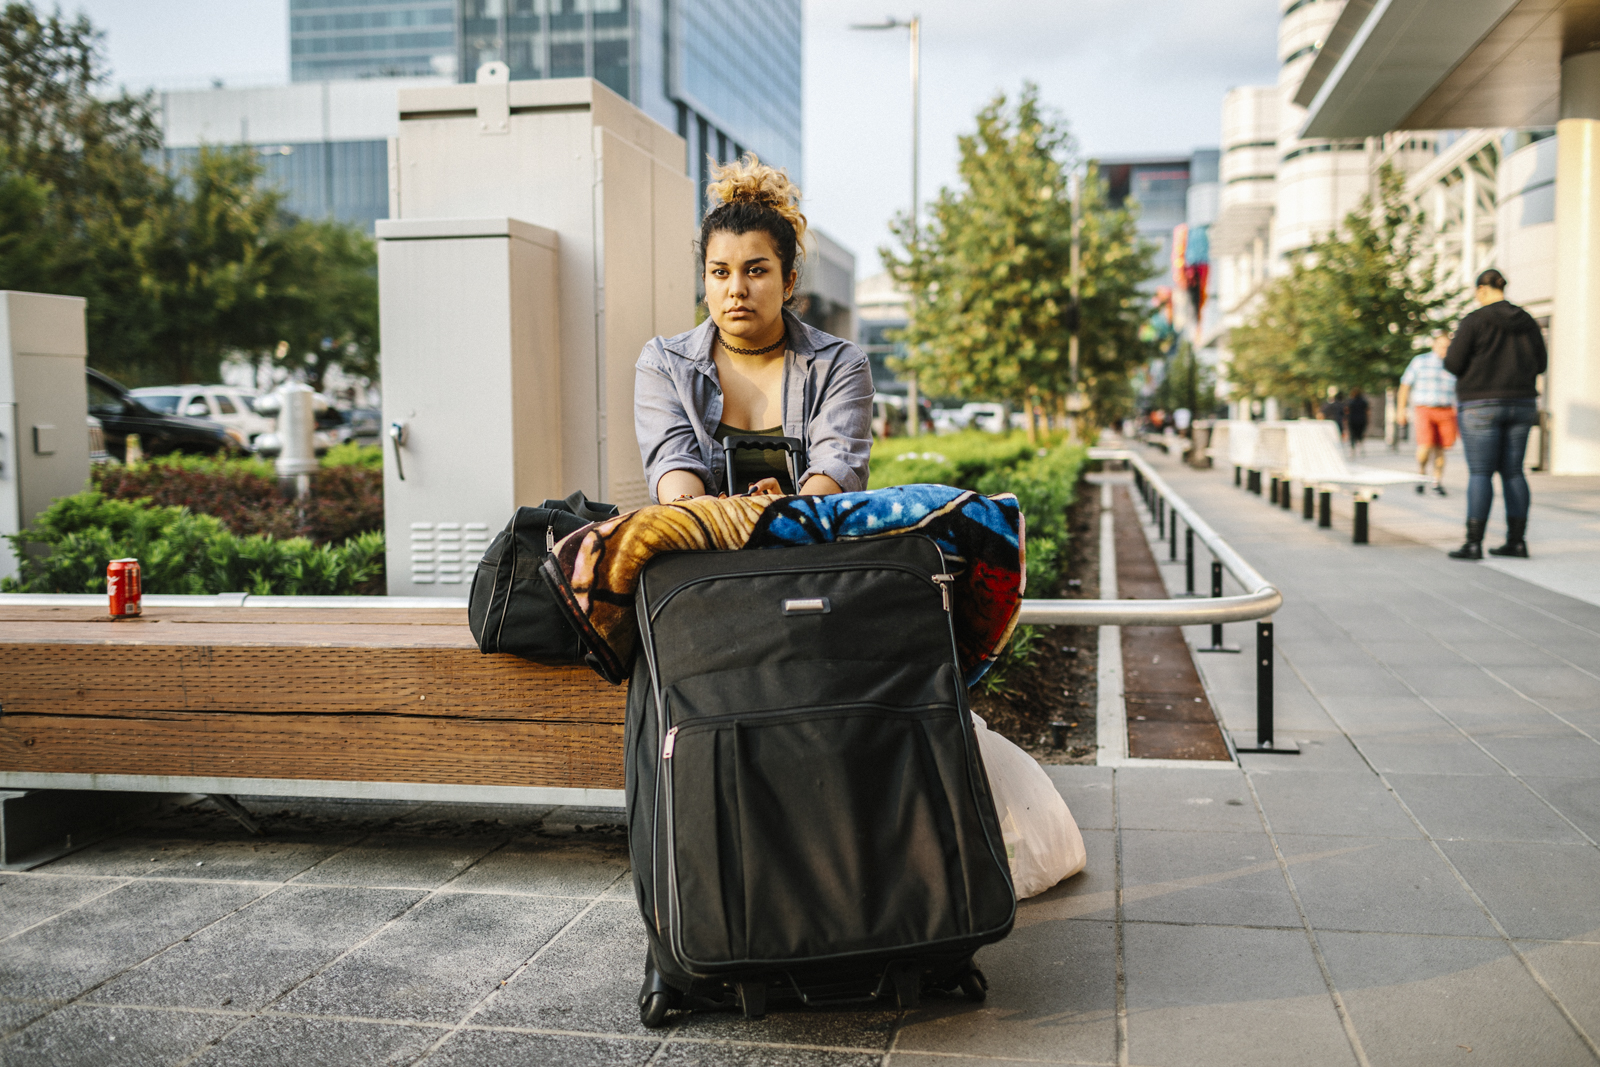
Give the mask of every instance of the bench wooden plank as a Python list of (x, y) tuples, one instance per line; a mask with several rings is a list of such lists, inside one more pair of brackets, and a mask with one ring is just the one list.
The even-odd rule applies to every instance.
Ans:
[(390, 782), (611, 789), (622, 787), (622, 732), (627, 688), (607, 685), (584, 666), (541, 666), (507, 655), (482, 656), (467, 629), (464, 610), (447, 609), (147, 608), (143, 619), (110, 621), (98, 608), (0, 608), (0, 771)]
[(483, 721), (402, 716), (194, 714), (123, 718), (70, 717), (7, 713), (0, 717), (0, 770), (66, 773), (127, 774), (601, 788), (623, 787), (622, 724)]
[(607, 685), (585, 666), (545, 667), (507, 655), (483, 656), (475, 650), (336, 646), (314, 647), (242, 645), (72, 645), (39, 643), (0, 645), (0, 714), (125, 716), (159, 712), (221, 712), (267, 714), (394, 714), (530, 721), (621, 723), (626, 699), (626, 688)]

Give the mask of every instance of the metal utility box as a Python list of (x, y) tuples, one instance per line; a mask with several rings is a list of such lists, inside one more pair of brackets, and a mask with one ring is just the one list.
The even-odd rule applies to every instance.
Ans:
[[(0, 534), (14, 534), (27, 525), (56, 498), (85, 490), (89, 474), (86, 370), (85, 298), (0, 290)], [(0, 540), (0, 578), (15, 575), (16, 563), (9, 541)]]
[(378, 221), (381, 328), (383, 338), (384, 490), (389, 595), (463, 596), (491, 531), (498, 531), (518, 505), (564, 494), (561, 469), (560, 344), (557, 284), (560, 240), (552, 230), (504, 217), (485, 219), (389, 220)]
[[(517, 482), (516, 499), (498, 495), (490, 504), (493, 530), (509, 519), (511, 507), (582, 489), (591, 497), (628, 508), (648, 502), (633, 424), (634, 369), (640, 350), (653, 336), (677, 334), (695, 325), (695, 183), (687, 174), (685, 142), (600, 83), (587, 78), (509, 81), (503, 64), (486, 64), (477, 83), (400, 90), (400, 133), (390, 146), (390, 223), (379, 223), (388, 256), (380, 260), (380, 277), (397, 261), (393, 226), (415, 220), (510, 218), (547, 227), (560, 238), (557, 296), (560, 356), (544, 373), (537, 427), (493, 428), (486, 396), (456, 399), (417, 387), (406, 377), (437, 359), (452, 366), (449, 390), (458, 392), (479, 352), (460, 337), (439, 333), (431, 357), (400, 322), (416, 323), (415, 308), (439, 308), (442, 296), (429, 292), (438, 281), (423, 271), (381, 280), (385, 422), (402, 394), (413, 398), (403, 462), (424, 464), (423, 451), (443, 441), (473, 465), (510, 463), (488, 441), (521, 440), (527, 434), (552, 435), (560, 442), (549, 475)], [(484, 275), (483, 314), (513, 315), (518, 306)], [(476, 268), (463, 259), (449, 299), (465, 298)], [(512, 409), (517, 419), (535, 418), (535, 407), (519, 403)], [(466, 481), (478, 476), (458, 462), (454, 475)], [(386, 507), (388, 530), (399, 531), (394, 510)], [(434, 585), (435, 592), (461, 595), (461, 589)], [(402, 592), (391, 569), (390, 593)]]

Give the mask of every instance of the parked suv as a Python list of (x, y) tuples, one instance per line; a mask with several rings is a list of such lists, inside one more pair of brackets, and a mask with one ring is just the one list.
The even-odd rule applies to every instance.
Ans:
[(146, 405), (115, 380), (94, 369), (86, 369), (88, 396), (88, 413), (101, 421), (105, 450), (119, 460), (126, 460), (126, 439), (129, 434), (138, 434), (142, 451), (151, 456), (177, 452), (211, 454), (220, 451), (236, 451), (246, 448), (246, 437), (242, 431), (213, 421), (161, 413)]
[(254, 403), (258, 394), (254, 391), (223, 385), (188, 385), (145, 387), (130, 390), (130, 394), (146, 407), (163, 414), (211, 420), (241, 430), (248, 444), (253, 444), (259, 434), (273, 430), (273, 420), (254, 413)]

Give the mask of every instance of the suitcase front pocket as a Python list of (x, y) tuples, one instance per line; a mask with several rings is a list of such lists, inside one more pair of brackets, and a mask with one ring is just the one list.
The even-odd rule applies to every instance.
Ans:
[(975, 934), (963, 854), (987, 846), (973, 809), (961, 710), (951, 705), (898, 708), (877, 705), (834, 706), (693, 723), (676, 730), (670, 759), (662, 761), (672, 794), (670, 840), (675, 949), (684, 963), (705, 974), (742, 965), (808, 961), (924, 945)]

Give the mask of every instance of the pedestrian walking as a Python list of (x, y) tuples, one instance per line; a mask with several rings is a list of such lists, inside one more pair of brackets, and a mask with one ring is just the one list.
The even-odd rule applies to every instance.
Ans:
[(1346, 403), (1344, 412), (1346, 433), (1352, 455), (1359, 455), (1361, 451), (1361, 444), (1366, 432), (1369, 420), (1370, 407), (1360, 388), (1352, 389), (1351, 396)]
[(1345, 438), (1345, 419), (1346, 405), (1340, 398), (1339, 393), (1336, 387), (1330, 386), (1327, 391), (1327, 400), (1322, 405), (1320, 410), (1322, 419), (1335, 422), (1338, 427), (1341, 439)]
[(1547, 369), (1547, 352), (1539, 326), (1525, 310), (1505, 300), (1506, 280), (1498, 270), (1490, 269), (1479, 274), (1474, 298), (1480, 307), (1463, 318), (1443, 360), (1446, 369), (1456, 377), (1460, 429), (1470, 473), (1465, 544), (1449, 556), (1459, 559), (1481, 559), (1483, 539), (1493, 499), (1493, 474), (1500, 474), (1507, 524), (1507, 541), (1490, 554), (1527, 558), (1526, 530), (1531, 494), (1522, 468), (1529, 430), (1538, 423), (1537, 376)]
[[(1414, 356), (1400, 379), (1397, 409), (1397, 422), (1404, 427), (1409, 416), (1414, 421), (1419, 474), (1427, 478), (1430, 463), (1433, 469), (1432, 490), (1439, 496), (1447, 495), (1442, 483), (1446, 462), (1446, 451), (1455, 445), (1458, 434), (1456, 406), (1456, 378), (1445, 368), (1444, 357), (1450, 343), (1449, 331), (1439, 330), (1433, 336), (1430, 350)], [(1420, 481), (1415, 488), (1418, 494), (1426, 493), (1427, 487)]]

